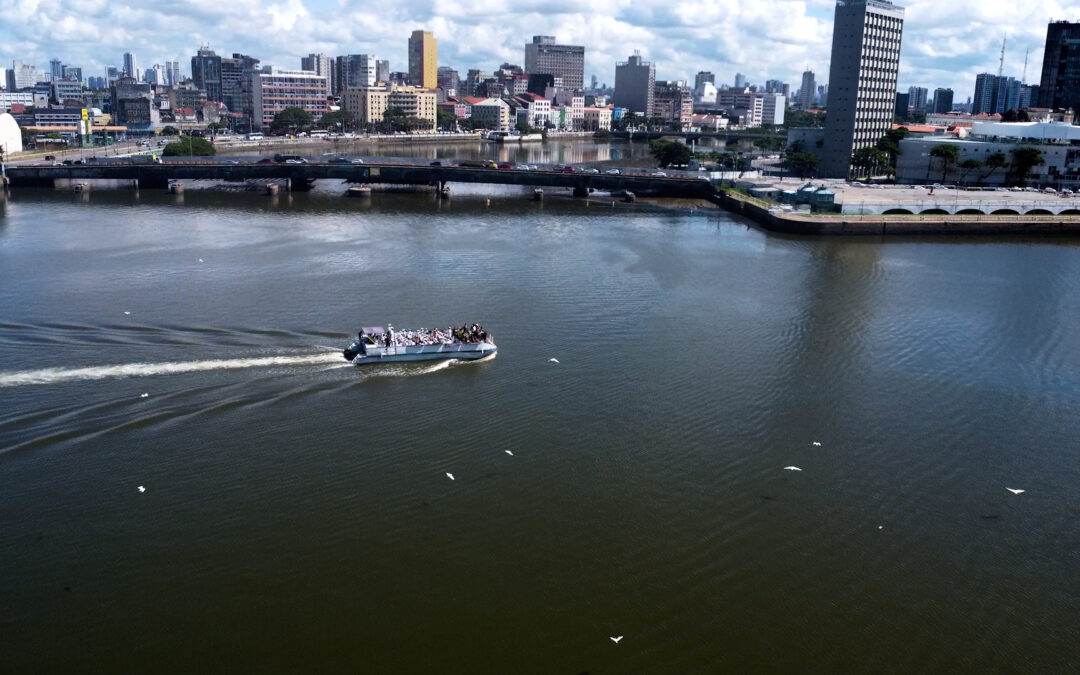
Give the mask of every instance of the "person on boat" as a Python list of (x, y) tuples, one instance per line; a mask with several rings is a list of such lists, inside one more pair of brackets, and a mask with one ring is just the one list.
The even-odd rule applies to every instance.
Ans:
[(393, 332), (392, 327), (387, 329), (385, 336), (385, 346), (390, 347), (392, 343), (393, 339)]

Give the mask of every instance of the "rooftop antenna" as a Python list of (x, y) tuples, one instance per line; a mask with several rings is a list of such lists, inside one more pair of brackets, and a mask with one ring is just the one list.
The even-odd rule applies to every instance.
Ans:
[(1003, 65), (1004, 61), (1006, 40), (1007, 36), (1003, 34), (1003, 38), (999, 65), (999, 69), (998, 78), (1002, 77), (1003, 71)]

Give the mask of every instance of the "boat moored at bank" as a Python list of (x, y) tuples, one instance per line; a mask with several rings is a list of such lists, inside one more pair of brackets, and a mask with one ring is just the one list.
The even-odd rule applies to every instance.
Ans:
[(437, 360), (444, 359), (475, 360), (494, 355), (498, 350), (490, 335), (478, 323), (443, 329), (396, 330), (392, 327), (365, 327), (361, 329), (356, 340), (342, 351), (346, 360), (358, 365), (378, 363)]

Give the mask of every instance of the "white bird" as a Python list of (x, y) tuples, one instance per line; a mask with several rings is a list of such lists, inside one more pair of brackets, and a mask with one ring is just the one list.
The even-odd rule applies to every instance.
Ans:
[(618, 644), (623, 638), (623, 636), (618, 636), (616, 637), (610, 637), (610, 638), (614, 643)]
[(200, 258), (197, 260), (201, 263), (202, 263), (205, 261), (201, 258)]
[(796, 466), (788, 466), (783, 468), (785, 469), (783, 470), (798, 471), (802, 471), (802, 469)]
[(147, 393), (142, 393), (140, 397), (142, 398), (146, 398), (150, 395)]
[(124, 311), (125, 316), (126, 315), (130, 315), (132, 313), (129, 311)]
[(143, 486), (139, 486), (138, 489), (140, 493), (144, 493), (145, 491), (145, 487)]
[(513, 455), (512, 451), (508, 450), (505, 450), (506, 454), (513, 456)]
[(816, 446), (821, 446), (821, 443), (816, 441), (815, 441), (811, 443), (813, 444), (811, 445)]
[(1026, 491), (1022, 489), (1005, 488), (1009, 491), (1014, 494), (1020, 494)]
[(549, 361), (550, 362), (558, 364), (561, 363), (555, 358), (550, 358)]
[(883, 526), (879, 525), (878, 528), (880, 530), (884, 529), (883, 528)]
[(451, 480), (455, 480), (455, 479), (452, 473), (447, 472), (445, 475)]

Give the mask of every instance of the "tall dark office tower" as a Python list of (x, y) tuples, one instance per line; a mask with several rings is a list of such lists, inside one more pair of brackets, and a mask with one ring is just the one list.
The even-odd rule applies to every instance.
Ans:
[(1080, 109), (1080, 24), (1064, 21), (1055, 21), (1048, 24), (1039, 92), (1039, 107)]
[(207, 100), (217, 102), (222, 102), (221, 59), (213, 50), (207, 48), (198, 49), (197, 55), (191, 58), (192, 78), (196, 86), (206, 92)]
[(853, 151), (874, 145), (892, 125), (904, 15), (904, 9), (884, 0), (838, 0), (835, 10), (829, 82), (829, 97), (822, 156), (822, 176), (849, 177)]
[(553, 36), (537, 36), (532, 37), (532, 42), (525, 44), (525, 72), (529, 74), (548, 74), (562, 78), (563, 84), (567, 89), (578, 90), (584, 86), (584, 46), (557, 45)]
[(613, 102), (616, 107), (623, 107), (648, 117), (653, 115), (654, 92), (655, 82), (655, 68), (653, 64), (645, 61), (636, 53), (625, 62), (616, 63), (615, 89), (613, 97)]
[(933, 113), (948, 113), (952, 111), (954, 93), (952, 89), (946, 88), (937, 88), (934, 93), (933, 108)]

